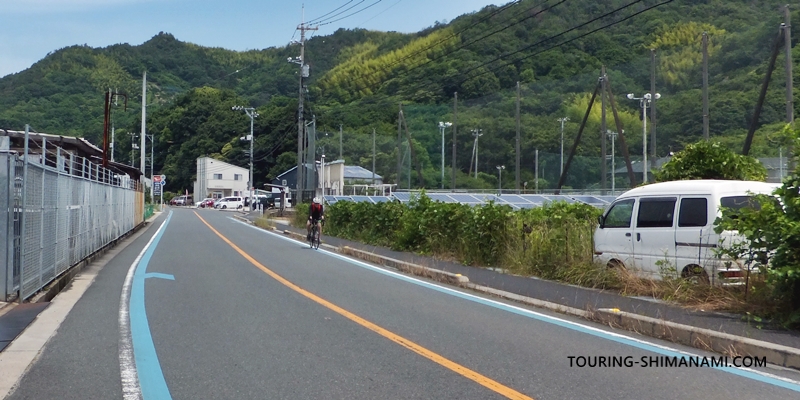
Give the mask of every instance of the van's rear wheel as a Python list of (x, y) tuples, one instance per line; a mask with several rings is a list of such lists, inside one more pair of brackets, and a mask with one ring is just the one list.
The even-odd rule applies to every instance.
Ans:
[(689, 265), (684, 268), (681, 273), (681, 277), (693, 283), (700, 284), (709, 284), (710, 280), (708, 275), (706, 271), (701, 267), (696, 265)]
[(621, 261), (617, 260), (612, 260), (608, 261), (607, 266), (610, 269), (616, 269), (621, 270), (626, 269), (624, 265)]

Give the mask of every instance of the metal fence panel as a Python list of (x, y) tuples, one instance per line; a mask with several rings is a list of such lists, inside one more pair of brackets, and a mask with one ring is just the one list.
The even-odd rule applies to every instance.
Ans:
[(131, 230), (142, 221), (144, 196), (139, 184), (83, 159), (69, 155), (69, 164), (59, 148), (46, 148), (47, 157), (26, 157), (12, 153), (0, 153), (0, 247), (3, 251), (0, 255), (0, 300), (8, 300), (15, 295), (22, 299), (27, 299), (78, 262)]

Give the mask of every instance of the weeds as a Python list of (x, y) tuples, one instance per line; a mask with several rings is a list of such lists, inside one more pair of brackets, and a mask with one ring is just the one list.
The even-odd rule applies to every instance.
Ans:
[(273, 229), (276, 225), (265, 216), (261, 216), (256, 219), (255, 219), (254, 223), (255, 225), (264, 229)]
[[(769, 297), (770, 293), (763, 276), (751, 277), (749, 291), (742, 287), (723, 287), (686, 279), (666, 259), (658, 262), (661, 280), (646, 279), (624, 268), (610, 268), (593, 263), (593, 235), (600, 209), (583, 204), (549, 203), (539, 208), (516, 211), (507, 206), (491, 203), (477, 207), (461, 204), (435, 202), (423, 194), (406, 204), (387, 202), (375, 204), (363, 202), (338, 202), (327, 207), (327, 234), (368, 244), (384, 246), (401, 251), (408, 251), (461, 262), (466, 265), (498, 267), (516, 275), (534, 276), (584, 287), (616, 291), (626, 296), (648, 296), (684, 305), (694, 309), (748, 312), (758, 315), (769, 315), (775, 308)], [(300, 206), (294, 222), (304, 227), (308, 208)]]

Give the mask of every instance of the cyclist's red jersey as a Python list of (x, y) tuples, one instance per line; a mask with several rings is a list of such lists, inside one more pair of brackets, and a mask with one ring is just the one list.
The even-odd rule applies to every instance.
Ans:
[(320, 204), (312, 203), (309, 210), (309, 215), (312, 219), (316, 220), (320, 220), (322, 217), (324, 213), (324, 209), (322, 205), (323, 204)]

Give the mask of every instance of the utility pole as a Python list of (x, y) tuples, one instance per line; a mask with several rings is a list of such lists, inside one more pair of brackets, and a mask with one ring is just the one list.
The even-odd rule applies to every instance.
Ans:
[[(787, 122), (794, 128), (793, 90), (792, 56), (790, 12), (788, 3), (784, 9), (784, 16), (785, 20), (784, 33), (785, 58), (786, 78), (786, 114)], [(794, 167), (794, 158), (790, 156), (789, 161), (790, 166)], [(789, 148), (789, 155), (793, 154), (793, 147), (790, 143)], [(783, 168), (783, 164), (781, 161), (781, 168)]]
[(539, 189), (539, 150), (535, 148), (535, 193), (539, 194), (538, 193)]
[[(146, 70), (143, 74), (142, 89), (142, 114), (141, 129), (140, 152), (140, 165), (143, 175), (146, 176), (145, 170), (146, 168), (145, 160), (146, 150)], [(152, 180), (151, 183), (152, 186)]]
[(563, 174), (564, 164), (564, 125), (566, 121), (570, 121), (568, 117), (563, 117), (556, 120), (561, 123), (561, 140), (560, 161), (560, 174)]
[(302, 202), (302, 192), (305, 188), (304, 176), (305, 168), (303, 161), (304, 138), (305, 128), (303, 100), (304, 102), (304, 78), (309, 77), (309, 70), (308, 66), (305, 62), (304, 55), (305, 35), (306, 31), (311, 31), (318, 30), (318, 27), (310, 27), (305, 24), (303, 16), (301, 23), (297, 28), (301, 33), (299, 42), (300, 46), (300, 56), (293, 59), (291, 57), (286, 61), (298, 64), (300, 68), (298, 114), (298, 146), (296, 180), (296, 188), (298, 197), (295, 201), (296, 205)]
[(472, 134), (474, 138), (473, 150), (475, 165), (475, 171), (474, 176), (477, 180), (478, 172), (478, 141), (479, 137), (483, 135), (482, 133), (482, 129), (473, 129)]
[(788, 4), (784, 7), (784, 16), (785, 20), (783, 28), (784, 32), (785, 65), (786, 71), (786, 113), (787, 123), (792, 124), (794, 120), (793, 99), (793, 86), (792, 63), (791, 31), (790, 16), (790, 12)]
[(113, 123), (112, 124), (112, 128), (111, 130), (112, 134), (110, 150), (110, 161), (113, 162), (115, 161), (114, 157), (115, 137), (115, 129)]
[(702, 69), (703, 89), (702, 87), (703, 105), (703, 137), (707, 142), (709, 139), (709, 109), (708, 86), (708, 36), (707, 32), (703, 32), (702, 37), (702, 62), (703, 64)]
[(373, 140), (372, 153), (373, 157), (372, 168), (372, 183), (373, 187), (375, 185), (375, 181), (376, 157), (376, 131), (374, 127), (373, 129)]
[(339, 134), (340, 132), (339, 139), (339, 159), (342, 160), (343, 160), (343, 133), (342, 124), (340, 124), (340, 129)]
[(456, 188), (456, 165), (457, 135), (457, 106), (458, 102), (457, 97), (457, 91), (454, 94), (454, 110), (452, 146), (452, 159), (451, 161), (452, 165), (451, 178), (452, 182), (451, 189), (454, 192)]
[[(656, 117), (656, 101), (652, 101), (650, 110), (651, 128), (651, 148), (650, 169), (651, 171), (655, 170), (657, 158), (656, 157), (656, 128), (657, 124)], [(650, 93), (656, 94), (656, 89), (655, 77), (656, 71), (656, 58), (655, 49), (651, 49), (651, 89)]]
[(443, 122), (441, 121), (437, 124), (441, 132), (441, 188), (444, 189), (444, 177), (445, 155), (445, 140), (444, 138), (445, 128), (452, 126), (452, 122)]
[(602, 152), (601, 161), (601, 186), (602, 194), (606, 195), (607, 181), (606, 174), (607, 176), (606, 160), (607, 148), (606, 144), (607, 134), (606, 103), (607, 92), (606, 85), (606, 72), (604, 64), (601, 68), (601, 77), (600, 81), (601, 87), (601, 154)]
[(312, 120), (310, 124), (311, 128), (310, 130), (306, 129), (307, 151), (307, 157), (306, 155), (307, 164), (311, 165), (306, 174), (306, 183), (305, 190), (315, 190), (316, 186), (316, 180), (315, 178), (317, 174), (316, 161), (316, 119), (315, 115), (312, 115)]
[(515, 177), (515, 181), (516, 193), (519, 194), (520, 192), (520, 152), (521, 154), (520, 145), (520, 132), (521, 128), (520, 123), (520, 83), (521, 82), (517, 81), (517, 88), (516, 111), (516, 158)]
[(399, 104), (398, 123), (397, 150), (397, 187), (399, 190), (402, 168), (402, 163), (401, 156), (402, 148), (401, 150), (402, 144), (402, 103)]

